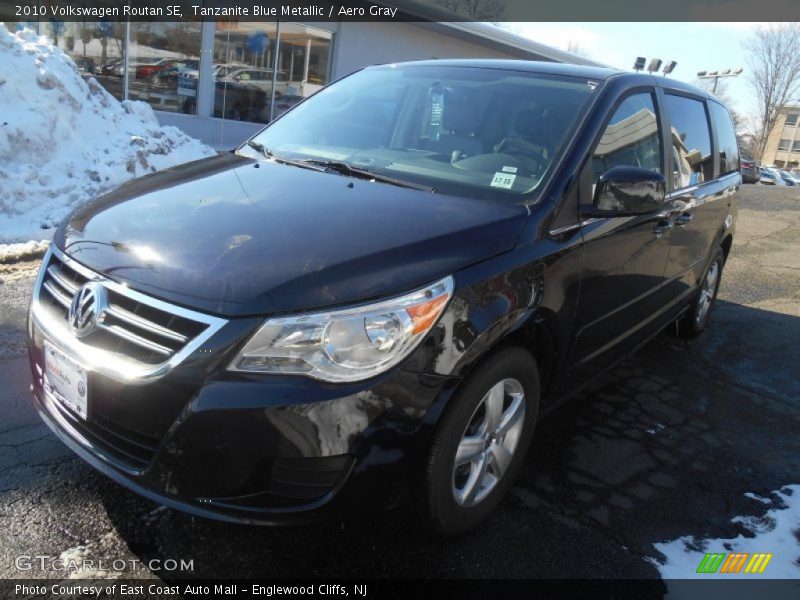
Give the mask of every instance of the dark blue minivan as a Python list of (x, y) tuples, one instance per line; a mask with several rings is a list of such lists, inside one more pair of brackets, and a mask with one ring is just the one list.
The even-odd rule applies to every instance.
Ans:
[(665, 327), (677, 321), (679, 334), (693, 338), (707, 327), (733, 238), (741, 176), (735, 132), (727, 109), (703, 90), (666, 78), (604, 69), (522, 61), (446, 60), (370, 67), (332, 84), (281, 116), (237, 150), (134, 180), (78, 209), (61, 224), (38, 276), (28, 324), (35, 405), (46, 423), (82, 458), (110, 477), (149, 499), (202, 516), (245, 523), (274, 524), (342, 518), (412, 498), (426, 522), (441, 534), (462, 534), (480, 524), (502, 500), (522, 465), (539, 419)]

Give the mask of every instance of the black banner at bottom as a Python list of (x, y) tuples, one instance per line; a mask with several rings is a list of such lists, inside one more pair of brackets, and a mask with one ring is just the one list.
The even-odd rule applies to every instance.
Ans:
[(738, 580), (711, 577), (700, 580), (496, 580), (303, 580), (284, 581), (276, 580), (116, 580), (112, 579), (94, 580), (67, 579), (59, 580), (0, 580), (0, 598), (32, 599), (37, 598), (76, 599), (103, 598), (135, 600), (140, 599), (274, 598), (343, 599), (402, 599), (433, 598), (437, 600), (477, 598), (515, 600), (568, 598), (572, 600), (591, 599), (628, 599), (645, 600), (650, 598), (695, 599), (723, 598), (727, 600), (762, 598), (777, 600), (800, 598), (800, 580)]

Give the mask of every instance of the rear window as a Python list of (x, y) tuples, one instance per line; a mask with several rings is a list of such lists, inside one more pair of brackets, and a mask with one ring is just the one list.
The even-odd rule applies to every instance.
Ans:
[(734, 127), (728, 110), (721, 105), (713, 101), (708, 104), (717, 134), (719, 147), (720, 170), (720, 174), (724, 174), (732, 172), (738, 171), (740, 167), (739, 162), (739, 150)]
[(711, 135), (704, 103), (699, 100), (665, 93), (665, 105), (671, 124), (673, 171), (673, 189), (679, 189), (704, 182), (713, 178), (713, 160), (711, 148)]

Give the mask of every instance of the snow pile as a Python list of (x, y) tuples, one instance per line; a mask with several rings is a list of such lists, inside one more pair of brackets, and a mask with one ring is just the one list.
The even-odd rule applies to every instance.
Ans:
[(13, 263), (29, 259), (43, 255), (47, 249), (49, 243), (47, 240), (31, 241), (20, 243), (0, 244), (0, 264), (7, 263)]
[[(756, 577), (775, 579), (800, 579), (800, 485), (789, 485), (771, 495), (778, 498), (782, 507), (769, 509), (763, 517), (735, 517), (731, 522), (739, 524), (749, 532), (748, 536), (740, 535), (732, 539), (721, 539), (701, 540), (688, 536), (669, 542), (653, 544), (667, 559), (663, 565), (656, 561), (650, 561), (657, 567), (663, 579), (709, 578), (708, 575), (695, 573), (706, 553), (773, 553), (772, 557), (763, 574), (756, 575), (744, 573), (744, 569), (738, 574), (724, 574), (723, 577), (752, 579)], [(772, 504), (772, 500), (747, 493), (748, 497), (763, 503)]]
[(70, 210), (132, 178), (182, 163), (213, 155), (213, 150), (174, 127), (161, 127), (148, 103), (135, 101), (120, 102), (103, 89), (95, 79), (85, 80), (67, 55), (30, 30), (12, 33), (0, 22), (0, 243), (50, 239), (54, 228)]

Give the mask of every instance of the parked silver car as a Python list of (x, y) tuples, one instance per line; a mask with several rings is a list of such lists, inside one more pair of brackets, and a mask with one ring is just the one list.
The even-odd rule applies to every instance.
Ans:
[(769, 167), (761, 167), (760, 183), (764, 184), (781, 186), (785, 186), (786, 184), (777, 169)]

